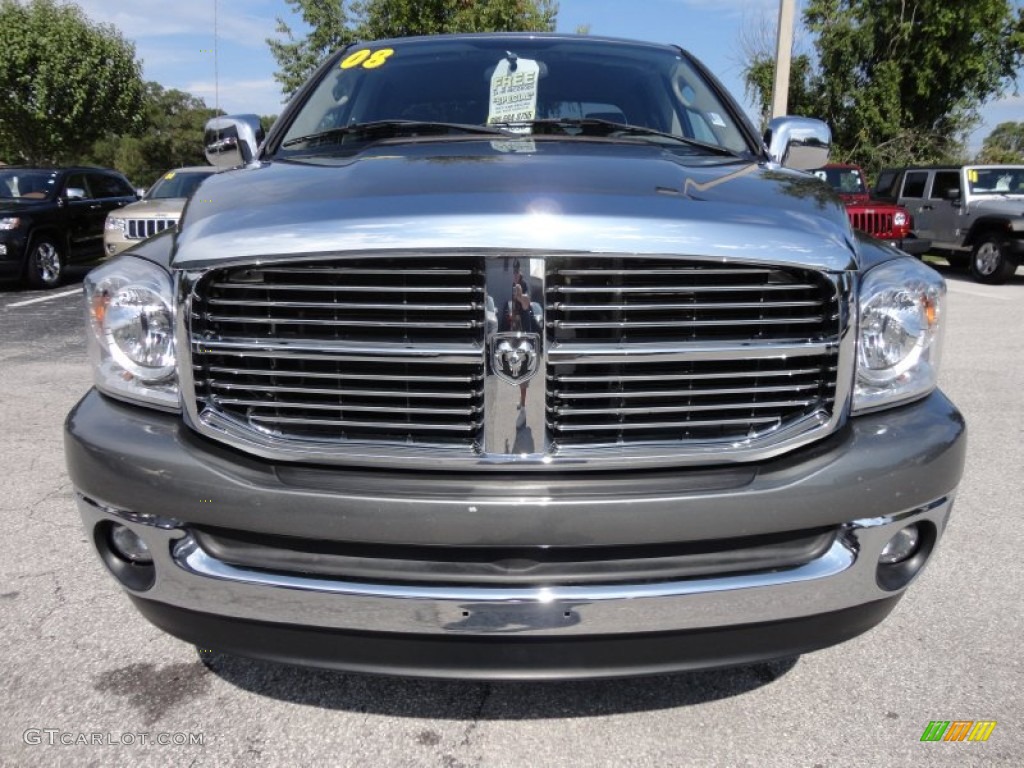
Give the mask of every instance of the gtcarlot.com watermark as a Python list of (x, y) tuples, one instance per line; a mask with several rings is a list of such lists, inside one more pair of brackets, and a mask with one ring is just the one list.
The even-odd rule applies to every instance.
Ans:
[(204, 746), (205, 733), (169, 732), (84, 732), (66, 731), (56, 728), (30, 728), (23, 732), (23, 743), (32, 746), (148, 746), (152, 745), (165, 746)]

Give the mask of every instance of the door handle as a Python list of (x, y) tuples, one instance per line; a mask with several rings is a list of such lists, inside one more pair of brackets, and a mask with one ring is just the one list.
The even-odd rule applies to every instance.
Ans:
[(919, 211), (929, 211), (933, 210), (933, 206), (929, 205), (922, 205), (919, 209)]

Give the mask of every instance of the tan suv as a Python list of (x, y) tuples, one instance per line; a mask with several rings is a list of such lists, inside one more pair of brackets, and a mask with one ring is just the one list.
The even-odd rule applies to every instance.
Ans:
[(151, 187), (142, 200), (118, 210), (107, 217), (104, 232), (104, 251), (107, 256), (112, 256), (143, 240), (177, 224), (187, 200), (203, 181), (219, 169), (209, 166), (198, 166), (175, 169), (167, 172)]

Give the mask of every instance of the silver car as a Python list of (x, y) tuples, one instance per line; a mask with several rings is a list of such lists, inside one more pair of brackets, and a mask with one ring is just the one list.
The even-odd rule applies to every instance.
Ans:
[(217, 172), (217, 168), (209, 166), (175, 168), (163, 174), (146, 193), (142, 200), (120, 209), (107, 216), (104, 231), (104, 251), (107, 256), (113, 256), (145, 239), (177, 225), (187, 201), (205, 179)]

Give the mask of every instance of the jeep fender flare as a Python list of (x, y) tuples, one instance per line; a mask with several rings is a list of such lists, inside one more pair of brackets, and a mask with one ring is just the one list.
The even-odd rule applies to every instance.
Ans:
[(973, 222), (967, 236), (963, 241), (965, 246), (972, 247), (982, 240), (983, 236), (989, 233), (997, 232), (1006, 239), (1024, 238), (1024, 217), (1015, 217), (1002, 215), (986, 215), (979, 218)]

